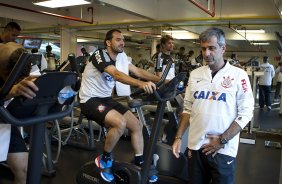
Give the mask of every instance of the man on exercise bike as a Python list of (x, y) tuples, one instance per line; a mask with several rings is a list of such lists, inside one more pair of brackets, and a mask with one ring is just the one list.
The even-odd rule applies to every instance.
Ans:
[[(160, 78), (142, 69), (138, 68), (129, 62), (128, 61), (124, 62), (122, 66), (128, 66), (128, 70), (137, 77), (147, 80), (149, 82), (146, 82), (133, 78), (122, 72), (120, 68), (117, 70), (116, 59), (118, 54), (123, 53), (124, 47), (124, 38), (120, 30), (114, 29), (107, 32), (104, 42), (105, 48), (96, 50), (90, 58), (89, 63), (86, 65), (82, 79), (81, 87), (79, 93), (81, 109), (88, 119), (92, 119), (102, 126), (109, 128), (105, 142), (103, 154), (97, 157), (95, 160), (97, 167), (101, 169), (100, 175), (105, 181), (109, 182), (113, 181), (114, 177), (110, 170), (112, 163), (111, 154), (113, 149), (124, 132), (127, 127), (130, 131), (132, 144), (135, 154), (135, 164), (139, 166), (143, 163), (143, 147), (144, 147), (142, 131), (142, 125), (136, 117), (126, 108), (119, 103), (112, 99), (112, 92), (115, 85), (116, 81), (143, 89), (147, 93), (152, 93), (157, 88), (153, 82), (158, 82)], [(149, 177), (150, 182), (154, 182), (158, 179), (156, 175), (153, 175)]]
[[(6, 124), (0, 123), (0, 162), (5, 161), (13, 173), (15, 178), (14, 179), (14, 184), (25, 184), (26, 182), (27, 167), (28, 159), (28, 153), (26, 148), (25, 143), (17, 127)], [(0, 86), (1, 88), (4, 84), (14, 66), (21, 54), (25, 51), (21, 45), (11, 42), (5, 44), (0, 44)], [(5, 101), (17, 96), (23, 96), (30, 99), (35, 97), (35, 93), (38, 89), (36, 85), (32, 82), (37, 78), (29, 76), (29, 69), (28, 67), (19, 80), (12, 88), (8, 94), (5, 98)]]
[[(173, 60), (170, 54), (173, 50), (174, 46), (174, 41), (172, 36), (168, 35), (165, 35), (160, 39), (161, 51), (158, 55), (158, 57), (156, 63), (155, 71), (157, 76), (162, 76), (163, 73), (169, 61)], [(166, 79), (170, 80), (175, 77), (175, 63), (172, 63), (171, 67), (167, 75)]]

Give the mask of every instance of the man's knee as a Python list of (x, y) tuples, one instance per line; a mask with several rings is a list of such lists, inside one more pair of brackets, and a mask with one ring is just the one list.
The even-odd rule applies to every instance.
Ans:
[(128, 129), (131, 131), (136, 132), (142, 132), (143, 124), (129, 111), (125, 113), (124, 116), (126, 120), (127, 124), (126, 124)]
[(28, 157), (28, 153), (24, 152), (25, 153), (11, 153), (8, 155), (8, 159), (7, 161), (8, 165), (12, 171), (15, 177), (15, 181), (16, 180), (18, 181), (16, 182), (25, 183), (27, 173)]
[(118, 130), (119, 134), (121, 134), (122, 135), (126, 129), (126, 120), (123, 118), (121, 118), (116, 121), (118, 122), (114, 124), (113, 128), (116, 128)]

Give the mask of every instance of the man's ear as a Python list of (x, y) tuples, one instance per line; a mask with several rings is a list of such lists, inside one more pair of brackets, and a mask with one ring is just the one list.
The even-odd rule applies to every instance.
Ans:
[(109, 46), (111, 45), (111, 41), (110, 40), (106, 40), (106, 45)]
[(225, 43), (222, 47), (222, 54), (225, 53), (226, 49), (226, 45)]

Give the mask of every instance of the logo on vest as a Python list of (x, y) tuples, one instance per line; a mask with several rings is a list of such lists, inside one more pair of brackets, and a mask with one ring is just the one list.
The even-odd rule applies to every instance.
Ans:
[(222, 87), (226, 88), (230, 88), (232, 86), (232, 82), (234, 79), (229, 76), (227, 77), (223, 77), (223, 82), (221, 83)]

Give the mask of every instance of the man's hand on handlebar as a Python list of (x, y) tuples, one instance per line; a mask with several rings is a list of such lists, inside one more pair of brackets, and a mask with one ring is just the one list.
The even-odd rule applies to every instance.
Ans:
[(30, 99), (34, 98), (36, 96), (35, 92), (38, 91), (38, 87), (34, 84), (35, 79), (39, 76), (30, 76), (25, 78), (15, 85), (13, 87), (11, 91), (11, 97), (19, 96), (23, 96)]
[(142, 84), (138, 87), (142, 89), (146, 92), (146, 93), (151, 94), (156, 90), (156, 85), (152, 82), (148, 81), (150, 82), (142, 82)]

